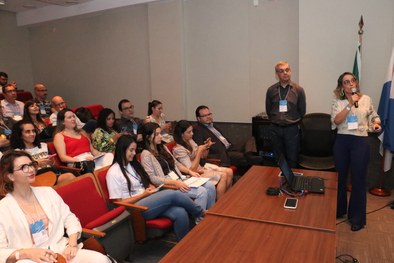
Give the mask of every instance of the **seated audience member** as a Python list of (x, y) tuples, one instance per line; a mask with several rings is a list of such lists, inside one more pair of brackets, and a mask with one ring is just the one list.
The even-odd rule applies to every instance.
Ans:
[(81, 128), (83, 129), (89, 134), (93, 133), (97, 126), (97, 122), (94, 118), (90, 110), (90, 109), (84, 107), (80, 107), (75, 110), (75, 113), (76, 117), (85, 125)]
[(67, 173), (61, 174), (62, 171), (53, 167), (54, 161), (50, 154), (46, 143), (40, 143), (39, 138), (37, 135), (35, 126), (31, 121), (27, 120), (22, 120), (13, 125), (13, 131), (11, 137), (11, 148), (18, 150), (23, 150), (29, 153), (32, 157), (38, 163), (36, 176), (48, 171), (52, 171), (59, 176), (56, 183), (61, 183), (76, 178), (72, 173)]
[(115, 112), (108, 108), (104, 108), (104, 109), (100, 111), (97, 122), (97, 127), (92, 136), (92, 144), (95, 149), (102, 152), (114, 152), (116, 142), (122, 134), (117, 132), (117, 128), (115, 124)]
[(7, 84), (6, 86), (2, 88), (4, 98), (1, 102), (1, 106), (3, 107), (3, 116), (6, 117), (11, 118), (17, 121), (21, 120), (23, 116), (24, 103), (20, 101), (16, 100), (17, 99), (17, 95), (15, 86), (11, 84)]
[(199, 145), (205, 144), (210, 139), (213, 143), (210, 148), (208, 155), (209, 158), (217, 158), (221, 160), (221, 166), (240, 165), (244, 165), (246, 166), (256, 164), (260, 164), (263, 159), (259, 156), (253, 156), (253, 153), (247, 149), (245, 149), (245, 153), (240, 151), (237, 151), (232, 144), (214, 125), (213, 121), (212, 114), (207, 106), (202, 105), (198, 107), (195, 112), (198, 123), (193, 132), (193, 138), (195, 142)]
[[(161, 128), (157, 123), (145, 123), (142, 127), (142, 135), (143, 139), (142, 143), (144, 149), (141, 154), (141, 162), (145, 170), (149, 176), (151, 182), (155, 184), (167, 184), (174, 185), (179, 188), (179, 190), (191, 198), (200, 206), (204, 209), (210, 208), (215, 202), (216, 194), (215, 187), (212, 183), (208, 182), (201, 186), (197, 187), (189, 187), (186, 183), (181, 180), (181, 172), (194, 176), (199, 177), (199, 174), (189, 169), (175, 160), (175, 159), (168, 150), (162, 143)], [(172, 178), (171, 175), (175, 175)]]
[(167, 143), (171, 142), (174, 140), (172, 135), (170, 135), (171, 129), (172, 131), (172, 126), (170, 122), (166, 122), (164, 118), (163, 107), (162, 102), (161, 102), (157, 100), (153, 100), (153, 101), (148, 103), (148, 115), (143, 122), (148, 123), (150, 122), (159, 124), (160, 127), (162, 131), (161, 133), (163, 138), (163, 141)]
[(36, 167), (37, 163), (33, 160), (29, 154), (23, 151), (10, 151), (5, 153), (0, 163), (0, 195), (5, 197), (0, 200), (0, 251), (0, 262), (51, 262), (57, 262), (57, 253), (63, 255), (67, 262), (80, 263), (109, 263), (108, 258), (99, 252), (83, 249), (81, 244), (76, 244), (81, 234), (82, 229), (79, 221), (55, 190), (50, 187), (33, 187), (29, 185), (35, 181)]
[(8, 83), (8, 74), (4, 72), (0, 72), (0, 85), (1, 89), (7, 85)]
[(137, 205), (148, 206), (149, 210), (143, 212), (143, 217), (147, 220), (159, 217), (165, 217), (169, 218), (173, 221), (175, 233), (179, 241), (189, 232), (189, 218), (188, 213), (197, 219), (204, 214), (204, 210), (193, 202), (190, 198), (178, 191), (168, 190), (159, 191), (151, 183), (147, 174), (139, 162), (135, 159), (137, 145), (135, 139), (130, 135), (123, 135), (117, 140), (114, 159), (114, 163), (110, 168), (106, 177), (110, 199), (118, 201), (123, 201), (133, 203)]
[(173, 154), (176, 159), (185, 166), (195, 172), (198, 172), (202, 177), (212, 178), (209, 180), (218, 186), (216, 186), (217, 200), (232, 186), (233, 174), (232, 169), (211, 164), (206, 164), (207, 168), (200, 166), (200, 160), (206, 157), (209, 150), (213, 143), (209, 140), (205, 143), (198, 146), (192, 138), (193, 134), (193, 127), (191, 123), (185, 120), (181, 120), (175, 125), (174, 132), (174, 141), (177, 143), (173, 150)]
[[(64, 109), (67, 108), (67, 104), (62, 97), (58, 96), (54, 96), (52, 99), (52, 107), (54, 111), (50, 116), (50, 122), (53, 126), (57, 126), (57, 118), (58, 112), (59, 112)], [(81, 129), (84, 125), (85, 124), (81, 122), (79, 118), (76, 118), (76, 122), (78, 129)]]
[[(137, 137), (138, 131), (142, 124), (142, 120), (138, 118), (134, 117), (134, 105), (132, 105), (130, 101), (126, 99), (122, 99), (118, 104), (118, 108), (121, 116), (120, 120), (117, 122), (119, 128), (121, 132), (130, 134)], [(142, 138), (137, 138), (138, 142), (142, 140)]]
[(54, 146), (61, 161), (68, 164), (70, 166), (74, 166), (74, 164), (83, 161), (89, 161), (94, 160), (96, 169), (112, 164), (113, 157), (113, 153), (107, 153), (103, 155), (101, 152), (94, 149), (86, 132), (78, 128), (76, 122), (76, 116), (72, 110), (67, 108), (60, 111), (57, 116), (57, 125), (54, 137)]
[(51, 109), (51, 103), (47, 98), (47, 88), (42, 84), (36, 84), (34, 87), (35, 98), (34, 100), (39, 108), (39, 111), (42, 117), (45, 118), (49, 118), (52, 112)]
[(35, 127), (38, 132), (39, 135), (47, 126), (46, 122), (42, 119), (38, 105), (33, 101), (29, 101), (25, 103), (24, 108), (23, 119), (27, 120), (33, 123)]
[(3, 117), (2, 111), (2, 107), (0, 105), (0, 151), (4, 152), (5, 151), (9, 149), (10, 143), (9, 138), (11, 134), (13, 125), (14, 125), (15, 121), (12, 119)]

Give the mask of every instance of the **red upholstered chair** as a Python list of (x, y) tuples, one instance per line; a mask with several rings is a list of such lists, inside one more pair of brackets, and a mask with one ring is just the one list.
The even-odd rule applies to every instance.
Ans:
[(56, 154), (53, 158), (54, 162), (54, 166), (62, 171), (62, 173), (70, 172), (77, 176), (81, 175), (80, 174), (80, 169), (67, 166), (66, 164), (62, 162), (57, 154), (56, 149), (53, 142), (51, 141), (47, 142), (46, 142), (48, 149), (49, 153), (52, 154)]
[[(33, 100), (33, 97), (31, 92), (25, 91), (17, 91), (17, 100), (20, 101), (25, 102), (31, 100)], [(0, 100), (4, 99), (4, 96), (1, 92), (0, 95)]]
[(105, 200), (102, 196), (93, 174), (87, 173), (66, 184), (55, 188), (58, 193), (71, 210), (79, 219), (83, 228), (83, 234), (86, 236), (95, 236), (103, 246), (106, 252), (120, 262), (128, 258), (133, 249), (134, 241), (130, 218), (130, 214), (123, 205), (110, 210)]
[(109, 198), (109, 195), (107, 186), (106, 177), (109, 167), (106, 167), (99, 170), (95, 171), (94, 175), (98, 183), (103, 196), (108, 203), (108, 204), (112, 203), (124, 207), (126, 207), (131, 214), (131, 218), (133, 227), (134, 235), (136, 241), (141, 243), (145, 241), (150, 238), (161, 236), (169, 230), (172, 226), (172, 222), (170, 219), (163, 217), (150, 220), (145, 220), (142, 215), (142, 212), (147, 210), (150, 208), (146, 206), (141, 206), (125, 202), (116, 201), (112, 202)]
[[(92, 104), (94, 105), (82, 106), (85, 108), (89, 109), (94, 118), (97, 120), (99, 113), (102, 109), (104, 109), (103, 105), (99, 104)], [(71, 109), (75, 112), (77, 108), (73, 108)]]

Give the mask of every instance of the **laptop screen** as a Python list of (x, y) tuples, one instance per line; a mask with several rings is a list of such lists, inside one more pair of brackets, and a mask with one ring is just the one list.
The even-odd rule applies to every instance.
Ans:
[(291, 169), (286, 160), (283, 154), (281, 154), (278, 161), (278, 165), (282, 172), (282, 174), (285, 178), (289, 185), (291, 186), (294, 178), (294, 174)]

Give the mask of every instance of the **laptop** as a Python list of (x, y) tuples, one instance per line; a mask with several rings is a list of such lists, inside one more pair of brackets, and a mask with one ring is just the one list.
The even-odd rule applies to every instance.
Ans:
[(319, 177), (305, 176), (295, 176), (293, 172), (289, 166), (283, 154), (279, 157), (278, 163), (278, 167), (279, 166), (285, 179), (292, 190), (296, 192), (300, 192), (304, 190), (306, 190), (310, 193), (319, 193), (323, 194), (325, 190), (324, 181), (324, 179)]

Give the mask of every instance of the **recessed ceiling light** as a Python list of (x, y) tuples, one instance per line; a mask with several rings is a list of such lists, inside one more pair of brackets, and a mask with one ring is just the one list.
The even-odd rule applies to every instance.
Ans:
[(6, 1), (4, 0), (0, 0), (0, 5), (5, 5), (6, 3)]

